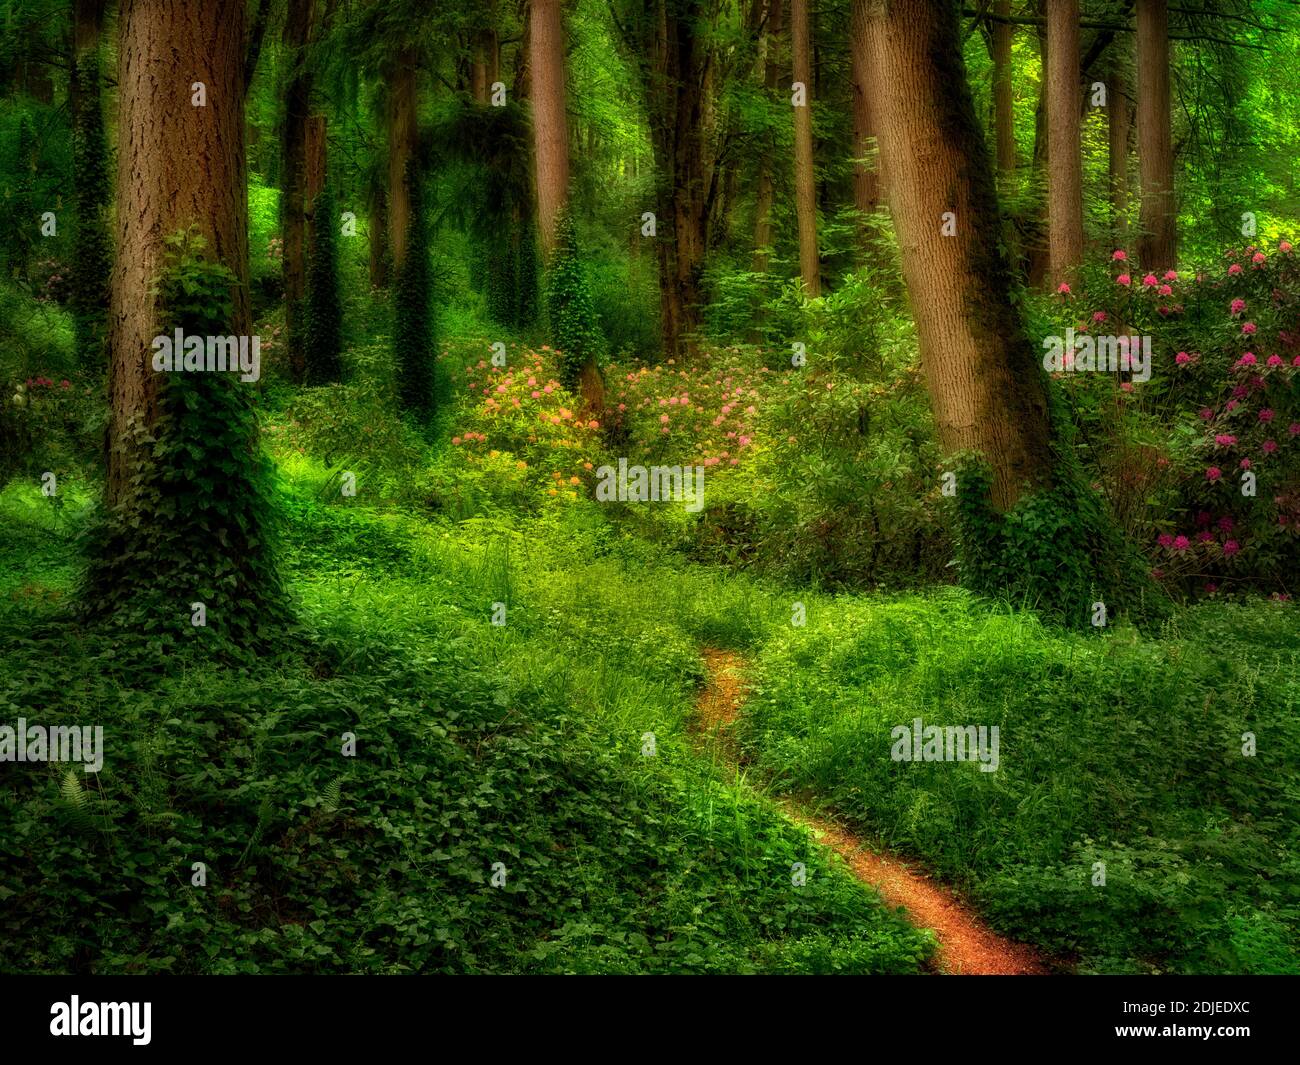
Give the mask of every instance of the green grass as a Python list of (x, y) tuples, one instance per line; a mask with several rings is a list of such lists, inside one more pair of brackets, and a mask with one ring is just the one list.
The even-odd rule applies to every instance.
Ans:
[[(6, 582), (0, 602), (0, 692), (6, 721), (104, 724), (107, 753), (103, 772), (70, 786), (56, 765), (7, 765), (0, 796), (0, 898), (4, 905), (4, 969), (16, 972), (915, 972), (932, 950), (932, 936), (911, 928), (749, 788), (717, 777), (688, 751), (682, 731), (694, 697), (695, 653), (689, 634), (666, 625), (658, 631), (588, 629), (619, 621), (573, 573), (538, 555), (572, 548), (476, 523), (438, 526), (357, 506), (323, 506), (288, 482), (289, 567), (305, 631), (240, 668), (214, 666), (197, 648), (142, 668), (140, 656), (71, 628), (58, 612), (75, 573), (75, 544), (54, 526), (70, 522), (17, 485), (0, 496)], [(504, 595), (510, 604), (505, 627), (491, 625), (491, 604)], [(511, 540), (541, 543), (537, 552), (504, 553)], [(206, 863), (207, 886), (192, 886), (193, 862)], [(641, 754), (645, 732), (656, 733), (656, 756)], [(339, 753), (348, 732), (356, 735), (357, 757)], [(795, 862), (807, 865), (806, 886), (791, 883)], [(558, 612), (581, 603), (580, 625)], [(490, 883), (497, 861), (504, 865), (505, 885)]]
[[(759, 660), (759, 688), (745, 716), (744, 748), (778, 788), (813, 792), (843, 819), (924, 862), (942, 877), (964, 888), (998, 926), (1080, 962), (1081, 971), (1300, 972), (1300, 861), (1295, 850), (1300, 838), (1299, 618), (1292, 606), (1277, 603), (1209, 604), (1181, 612), (1157, 639), (1122, 630), (1087, 638), (1042, 626), (1029, 615), (992, 610), (957, 590), (927, 596), (838, 599), (809, 610), (808, 626), (776, 633)], [(892, 761), (890, 729), (920, 716), (926, 724), (999, 726), (1000, 767), (987, 774), (971, 763)], [(1257, 754), (1243, 756), (1245, 732), (1256, 735)], [(1106, 885), (1093, 884), (1101, 862)]]

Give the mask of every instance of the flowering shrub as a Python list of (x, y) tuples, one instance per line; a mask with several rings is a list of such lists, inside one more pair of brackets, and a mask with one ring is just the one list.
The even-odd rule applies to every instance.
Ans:
[[(580, 401), (560, 384), (556, 352), (547, 346), (535, 351), (515, 343), (507, 346), (506, 367), (493, 365), (488, 339), (458, 343), (454, 354), (464, 363), (451, 371), (455, 387), (463, 391), (453, 416), (450, 443), (462, 468), (474, 475), (491, 500), (498, 505), (568, 505), (591, 493), (602, 452), (600, 420), (580, 415)], [(473, 359), (476, 350), (486, 357)]]
[(1286, 590), (1300, 577), (1300, 267), (1290, 243), (1283, 241), (1271, 254), (1253, 246), (1228, 252), (1221, 270), (1193, 275), (1134, 273), (1124, 250), (1114, 252), (1109, 273), (1089, 272), (1077, 296), (1060, 292), (1056, 326), (1070, 325), (1077, 334), (1152, 337), (1150, 381), (1134, 381), (1132, 373), (1055, 374), (1084, 431), (1084, 457), (1130, 534), (1148, 547), (1155, 576), (1172, 588), (1209, 594), (1246, 584)]

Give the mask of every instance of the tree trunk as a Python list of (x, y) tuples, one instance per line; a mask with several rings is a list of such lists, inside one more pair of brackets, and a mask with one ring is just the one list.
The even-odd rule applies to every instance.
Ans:
[[(1007, 22), (997, 21), (992, 26), (994, 124), (996, 135), (998, 173), (1005, 179), (1014, 174), (1016, 167), (1016, 156), (1012, 80), (1012, 50), (1014, 26)], [(1010, 17), (1011, 0), (997, 0), (994, 10), (996, 15), (1002, 18)]]
[(706, 101), (704, 92), (713, 58), (705, 24), (708, 14), (700, 0), (683, 0), (660, 6), (644, 49), (650, 58), (648, 83), (644, 86), (655, 160), (658, 233), (656, 248), (660, 269), (661, 318), (666, 355), (689, 360), (694, 354), (701, 317), (701, 277), (709, 239), (708, 193), (712, 163), (704, 137)]
[(794, 83), (803, 85), (806, 96), (804, 105), (794, 107), (794, 148), (796, 207), (799, 238), (801, 275), (806, 294), (813, 299), (820, 295), (820, 262), (818, 253), (816, 212), (817, 208), (811, 110), (813, 90), (810, 55), (810, 37), (808, 11), (808, 0), (790, 0), (793, 76)]
[[(774, 150), (769, 140), (759, 161), (756, 190), (754, 271), (761, 273), (766, 272), (774, 236), (771, 213), (774, 197), (773, 169), (774, 163)], [(765, 47), (763, 78), (769, 100), (774, 98), (780, 82), (780, 63), (779, 50), (782, 37), (782, 0), (768, 0), (768, 17)]]
[(1117, 57), (1112, 68), (1108, 88), (1109, 181), (1113, 229), (1117, 244), (1121, 243), (1127, 230), (1128, 190), (1129, 176), (1128, 160), (1130, 123), (1126, 81), (1122, 67)]
[(1173, 157), (1171, 127), (1170, 64), (1167, 6), (1166, 0), (1137, 0), (1137, 117), (1139, 166), (1141, 190), (1138, 259), (1144, 268), (1153, 272), (1176, 267), (1177, 257), (1176, 211), (1173, 184)]
[(548, 261), (556, 245), (556, 219), (568, 196), (569, 182), (569, 149), (565, 102), (564, 33), (561, 17), (561, 0), (533, 0), (530, 19), (530, 58), (539, 237), (544, 261)]
[(854, 204), (857, 211), (868, 213), (874, 212), (880, 200), (880, 178), (878, 161), (867, 158), (875, 149), (876, 131), (870, 83), (870, 73), (867, 67), (864, 18), (856, 6), (852, 18), (850, 43), (853, 90), (854, 156)]
[[(868, 56), (878, 108), (881, 149), (888, 178), (887, 187), (940, 444), (945, 452), (977, 451), (990, 465), (993, 476), (991, 502), (1005, 511), (1030, 487), (1049, 483), (1053, 472), (1048, 411), (1041, 367), (1011, 301), (1011, 272), (999, 249), (1001, 230), (992, 168), (967, 83), (954, 6), (927, 0), (855, 0), (867, 16)], [(942, 236), (941, 219), (947, 211), (956, 215), (955, 234)]]
[[(227, 266), (236, 276), (232, 333), (247, 335), (251, 327), (248, 300), (247, 194), (244, 143), (244, 0), (122, 0), (119, 19), (117, 210), (118, 253), (113, 273), (110, 310), (110, 417), (107, 498), (110, 505), (123, 501), (134, 454), (133, 422), (148, 428), (157, 418), (159, 377), (152, 369), (152, 339), (161, 332), (154, 284), (164, 265), (165, 238), (193, 223), (207, 240), (207, 255)], [(206, 87), (206, 108), (193, 107), (188, 82), (201, 81)], [(185, 85), (178, 85), (176, 56), (186, 56)]]
[(306, 237), (309, 247), (313, 238), (316, 200), (324, 186), (327, 172), (327, 116), (318, 114), (310, 117), (306, 123), (305, 132), (306, 150), (304, 191), (306, 212)]
[(406, 178), (407, 163), (414, 158), (417, 138), (416, 89), (416, 54), (413, 48), (403, 48), (398, 53), (390, 70), (387, 118), (389, 159), (388, 205), (389, 209), (387, 229), (393, 268), (399, 272), (404, 260), (411, 214), (410, 191)]
[(306, 369), (302, 316), (306, 285), (306, 215), (309, 204), (306, 191), (307, 149), (307, 128), (310, 110), (311, 81), (302, 68), (314, 14), (314, 0), (289, 0), (283, 32), (283, 42), (289, 70), (281, 132), (282, 162), (281, 188), (282, 272), (285, 293), (287, 350), (292, 378), (297, 383), (303, 382)]
[(1079, 0), (1052, 0), (1047, 7), (1048, 60), (1047, 69), (1048, 90), (1047, 103), (1049, 174), (1049, 253), (1052, 287), (1073, 282), (1083, 257), (1082, 182), (1080, 127)]

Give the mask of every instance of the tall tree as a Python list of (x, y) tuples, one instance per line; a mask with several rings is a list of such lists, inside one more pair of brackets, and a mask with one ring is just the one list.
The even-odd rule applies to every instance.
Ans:
[(285, 292), (287, 347), (291, 373), (295, 382), (303, 382), (306, 371), (302, 317), (306, 288), (307, 220), (308, 125), (310, 116), (312, 83), (305, 64), (315, 11), (315, 0), (289, 0), (282, 37), (288, 69), (281, 129), (282, 176), (281, 221), (283, 247), (282, 270)]
[[(112, 279), (110, 318), (110, 411), (107, 491), (109, 503), (121, 502), (126, 492), (135, 448), (132, 422), (148, 427), (156, 421), (160, 375), (151, 368), (151, 343), (160, 325), (154, 284), (164, 265), (164, 240), (193, 223), (206, 240), (208, 253), (236, 275), (232, 331), (244, 335), (249, 331), (246, 161), (244, 149), (243, 0), (210, 0), (198, 5), (181, 0), (122, 0), (119, 22), (119, 103), (116, 196), (117, 256)], [(192, 84), (203, 83), (205, 106), (192, 103)], [(184, 57), (186, 70), (177, 69), (178, 56)], [(193, 161), (204, 160), (200, 171)]]
[(1141, 195), (1138, 258), (1144, 268), (1155, 271), (1173, 268), (1177, 260), (1176, 208), (1174, 194), (1168, 15), (1166, 0), (1137, 0), (1137, 132)]
[[(775, 147), (769, 135), (765, 135), (763, 148), (759, 160), (756, 189), (754, 252), (754, 270), (761, 273), (766, 271), (774, 236), (771, 214), (774, 198), (773, 170), (775, 159)], [(769, 101), (775, 98), (780, 81), (780, 51), (783, 29), (782, 8), (783, 0), (767, 0), (767, 20), (760, 50), (763, 84)]]
[(1053, 0), (1047, 6), (1047, 104), (1049, 179), (1049, 248), (1051, 279), (1053, 287), (1072, 282), (1083, 257), (1082, 171), (1080, 132), (1080, 37), (1078, 0)]
[[(123, 0), (119, 23), (117, 229), (119, 251), (111, 291), (107, 504), (103, 520), (93, 532), (80, 600), (84, 619), (156, 638), (207, 640), (242, 657), (266, 642), (272, 627), (284, 618), (284, 605), (267, 527), (271, 519), (267, 461), (261, 453), (249, 384), (226, 372), (194, 372), (215, 355), (213, 338), (234, 336), (248, 362), (237, 369), (252, 372), (256, 338), (250, 338), (244, 95), (245, 0)], [(154, 364), (163, 353), (154, 338), (171, 339), (178, 329), (187, 339), (172, 366)], [(202, 347), (197, 366), (191, 344), (196, 337)]]
[(853, 119), (855, 164), (854, 173), (854, 205), (857, 210), (868, 213), (875, 210), (880, 200), (880, 176), (878, 159), (872, 160), (871, 154), (875, 147), (876, 132), (871, 83), (867, 63), (865, 35), (865, 19), (856, 5), (851, 17), (851, 68), (853, 84)]
[(569, 144), (566, 119), (565, 36), (560, 0), (533, 0), (530, 21), (530, 60), (537, 200), (537, 226), (548, 280), (548, 306), (556, 347), (562, 352), (564, 384), (579, 391), (590, 411), (603, 411), (604, 389), (598, 361), (598, 332), (582, 272), (572, 220), (567, 209), (569, 197)]
[(408, 233), (411, 226), (411, 192), (422, 187), (420, 180), (408, 180), (408, 161), (415, 163), (418, 134), (417, 121), (416, 79), (418, 52), (410, 46), (399, 49), (388, 63), (387, 72), (388, 189), (387, 196), (388, 207), (387, 232), (393, 268), (400, 271), (405, 258)]
[(1012, 51), (1014, 27), (1010, 22), (1011, 7), (1010, 0), (997, 0), (994, 6), (994, 13), (997, 18), (992, 25), (993, 94), (997, 165), (998, 172), (1005, 178), (1013, 174), (1016, 168), (1016, 148), (1014, 124), (1012, 73)]
[(628, 55), (636, 67), (649, 124), (655, 164), (657, 234), (655, 241), (660, 287), (661, 325), (666, 355), (687, 358), (693, 356), (702, 316), (702, 277), (706, 252), (710, 245), (711, 196), (715, 175), (716, 153), (705, 137), (705, 115), (710, 103), (707, 93), (717, 43), (710, 31), (716, 8), (709, 0), (658, 0), (654, 5), (625, 0), (611, 9)]
[(799, 239), (801, 276), (806, 294), (814, 298), (820, 295), (820, 259), (818, 249), (816, 212), (817, 208), (811, 107), (813, 91), (808, 0), (790, 0), (791, 34), (794, 92), (798, 93), (801, 85), (804, 98), (794, 106), (794, 151), (796, 210)]
[(530, 23), (530, 57), (538, 226), (544, 259), (549, 258), (556, 246), (556, 221), (569, 193), (569, 152), (565, 102), (564, 36), (560, 0), (532, 0)]
[(1127, 82), (1120, 55), (1113, 56), (1107, 90), (1108, 116), (1108, 172), (1112, 225), (1117, 241), (1121, 242), (1127, 228), (1129, 170), (1128, 160), (1130, 131), (1129, 99), (1127, 93)]
[[(1048, 410), (1041, 369), (1012, 303), (1010, 270), (999, 249), (1000, 222), (992, 170), (965, 77), (954, 7), (928, 0), (854, 0), (866, 20), (868, 56), (879, 103), (879, 137), (888, 179), (887, 187), (939, 439), (945, 453), (972, 451), (982, 455), (993, 471), (992, 502), (1001, 510), (1011, 507), (1028, 488), (1051, 481), (1052, 467)], [(950, 212), (951, 230), (942, 224)]]

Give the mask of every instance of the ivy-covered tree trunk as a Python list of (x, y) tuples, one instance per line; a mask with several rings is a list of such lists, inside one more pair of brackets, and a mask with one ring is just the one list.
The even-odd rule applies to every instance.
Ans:
[[(569, 143), (565, 113), (564, 29), (559, 0), (533, 0), (530, 24), (531, 79), (538, 218), (537, 222), (543, 262), (547, 273), (552, 339), (561, 354), (564, 384), (580, 393), (588, 410), (598, 413), (604, 409), (604, 386), (599, 364), (599, 334), (581, 270), (569, 209)], [(561, 217), (566, 218), (564, 234), (560, 232)]]
[[(118, 152), (116, 187), (118, 255), (112, 278), (109, 352), (111, 409), (105, 520), (95, 534), (81, 601), (84, 616), (151, 636), (212, 634), (241, 648), (251, 647), (282, 614), (280, 586), (269, 544), (270, 503), (248, 382), (229, 372), (203, 372), (178, 358), (172, 372), (156, 368), (156, 337), (198, 337), (210, 353), (207, 337), (233, 337), (251, 356), (255, 349), (249, 309), (244, 94), (244, 0), (124, 0), (120, 13)], [(190, 57), (191, 65), (178, 74), (177, 55)], [(247, 371), (254, 376), (261, 368), (250, 357)]]

